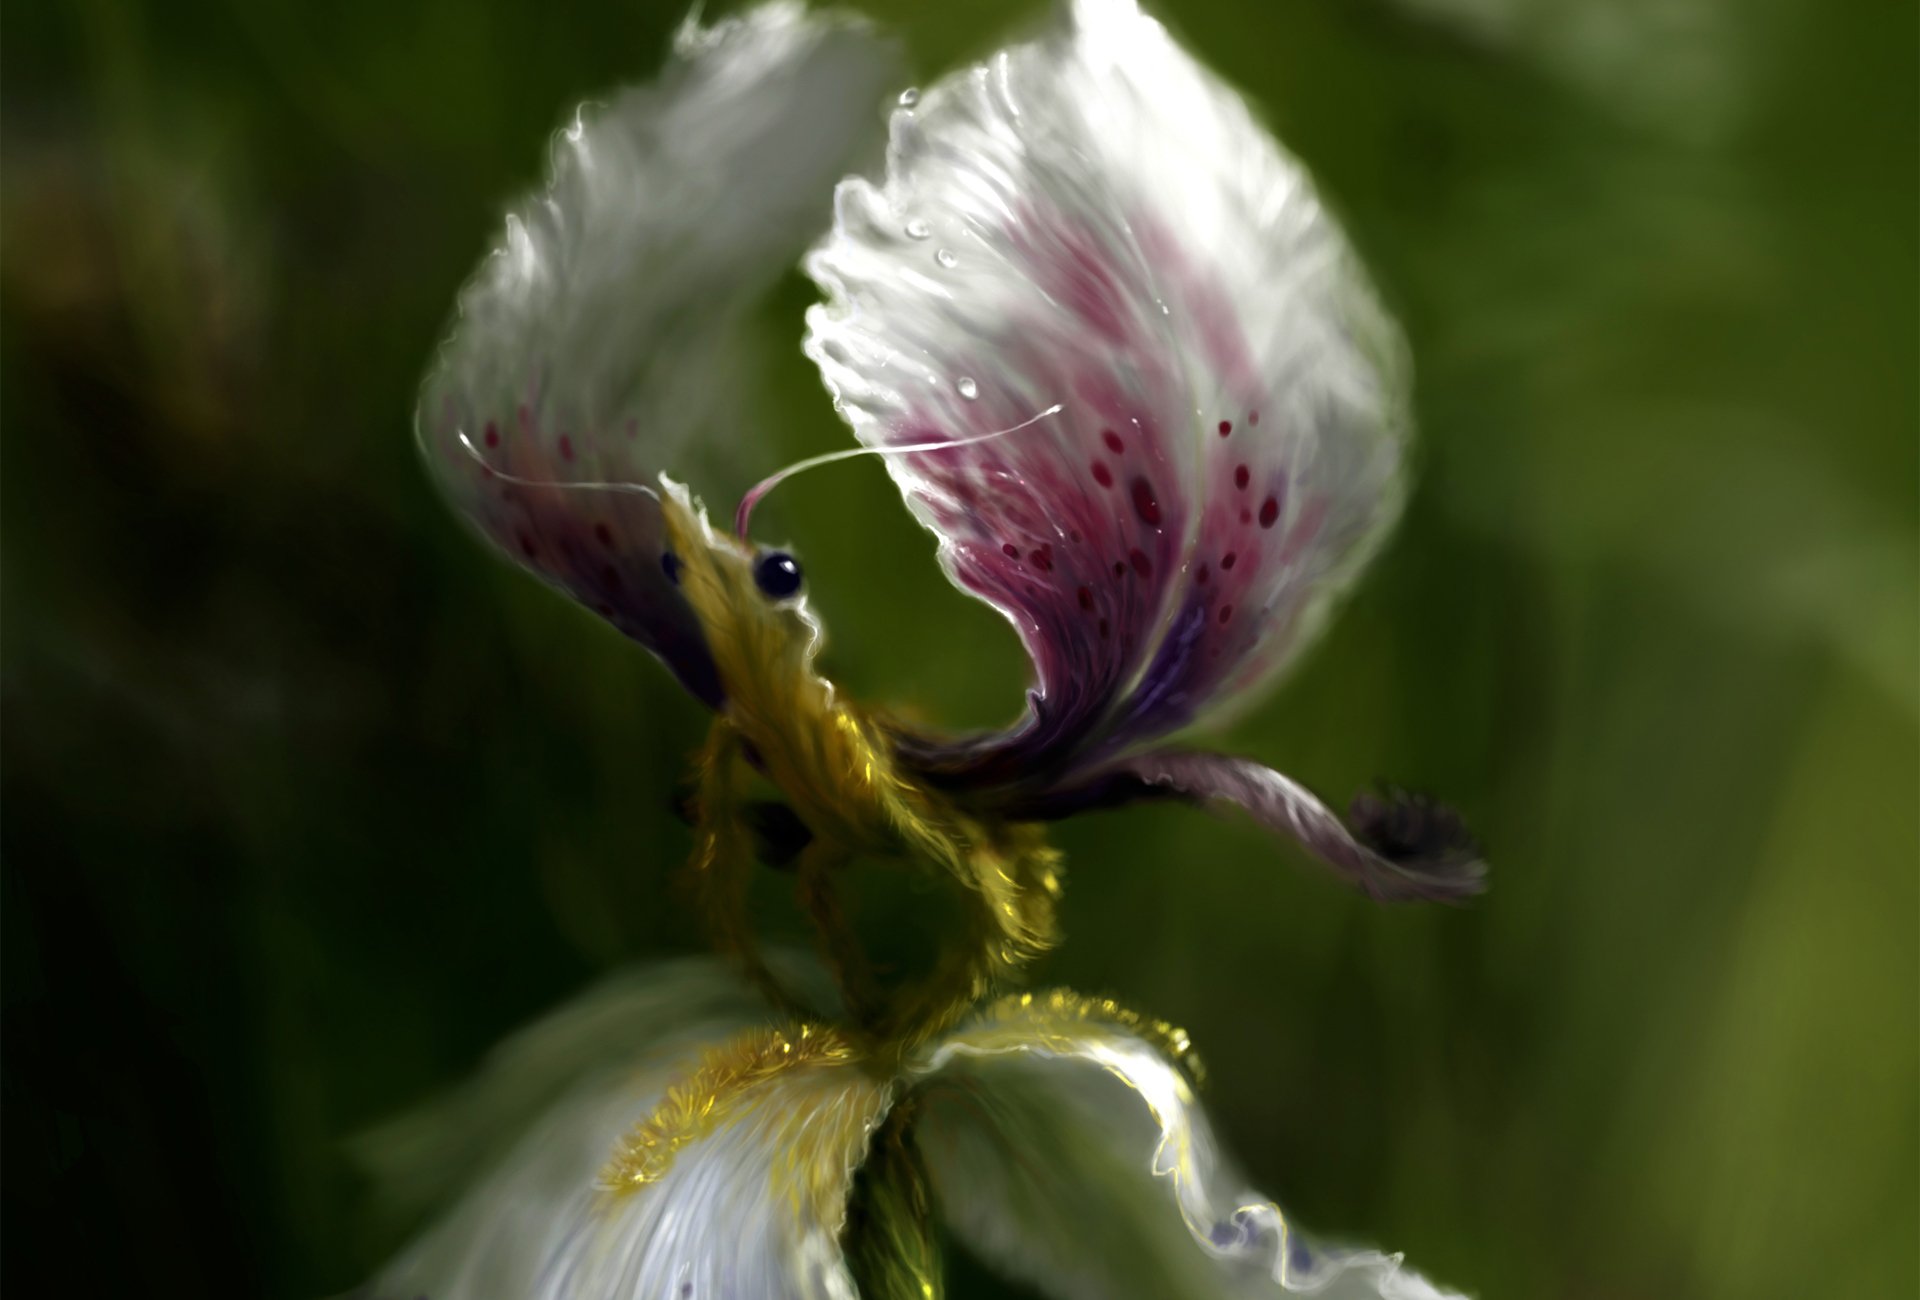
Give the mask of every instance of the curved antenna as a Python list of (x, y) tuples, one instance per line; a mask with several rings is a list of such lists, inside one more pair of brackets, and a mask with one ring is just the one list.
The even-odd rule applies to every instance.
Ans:
[(633, 493), (645, 495), (659, 500), (658, 492), (644, 484), (628, 482), (598, 481), (544, 481), (527, 479), (504, 472), (491, 465), (462, 430), (457, 437), (464, 450), (492, 477), (513, 485), (534, 488), (563, 489)]
[(755, 506), (777, 485), (798, 473), (824, 465), (867, 455), (887, 456), (912, 454), (965, 447), (999, 438), (1022, 430), (1063, 410), (1063, 404), (1058, 403), (1011, 427), (965, 438), (915, 444), (855, 448), (821, 454), (789, 465), (763, 480), (747, 492), (737, 508), (734, 523), (736, 535), (743, 539), (747, 538), (750, 515)]

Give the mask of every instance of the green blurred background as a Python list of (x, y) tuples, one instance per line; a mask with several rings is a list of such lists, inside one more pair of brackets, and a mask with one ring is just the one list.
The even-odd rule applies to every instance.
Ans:
[[(1328, 637), (1283, 689), (1224, 738), (1337, 796), (1378, 775), (1433, 789), (1463, 807), (1492, 850), (1494, 890), (1469, 911), (1384, 910), (1342, 892), (1245, 827), (1170, 808), (1069, 823), (1068, 942), (1042, 977), (1117, 995), (1188, 1026), (1211, 1065), (1210, 1109), (1255, 1178), (1309, 1225), (1391, 1245), (1435, 1276), (1487, 1297), (1899, 1297), (1916, 1293), (1916, 616), (1915, 9), (1903, 3), (1538, 0), (1167, 0), (1166, 16), (1318, 172), (1409, 329), (1419, 367), (1421, 478), (1398, 536)], [(408, 437), (413, 390), (461, 283), (574, 101), (655, 67), (678, 5), (80, 0), (8, 7), (4, 61), (3, 297), (5, 1274), (17, 1285), (54, 1266), (67, 1294), (322, 1295), (356, 1283), (407, 1227), (375, 1221), (342, 1140), (464, 1075), (493, 1041), (616, 965), (699, 946), (670, 880), (689, 843), (667, 797), (704, 718), (642, 653), (477, 546), (430, 491)], [(1005, 624), (948, 587), (880, 469), (864, 463), (802, 479), (763, 508), (761, 533), (796, 542), (833, 637), (825, 667), (856, 693), (956, 725), (1000, 723), (1018, 708), (1025, 665)], [(846, 439), (797, 345), (808, 287), (795, 275), (763, 315), (762, 471)], [(923, 77), (991, 49), (1032, 10), (1014, 1), (885, 2)], [(997, 1288), (964, 1264), (963, 1295)]]

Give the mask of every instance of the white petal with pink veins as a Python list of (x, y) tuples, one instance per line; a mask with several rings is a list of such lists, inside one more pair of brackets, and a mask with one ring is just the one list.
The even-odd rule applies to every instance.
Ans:
[(1272, 677), (1373, 549), (1399, 506), (1402, 348), (1307, 176), (1226, 88), (1128, 0), (1080, 0), (1059, 32), (948, 78), (894, 115), (886, 181), (844, 181), (837, 195), (835, 230), (806, 263), (829, 300), (810, 311), (807, 347), (859, 439), (872, 446), (978, 435), (1013, 425), (1058, 402), (1064, 411), (1017, 434), (947, 451), (887, 458), (917, 517), (938, 535), (948, 575), (1009, 615), (1039, 672), (1038, 731), (1069, 751), (1103, 730), (1118, 745), (1171, 729)]
[(745, 427), (735, 401), (749, 356), (742, 319), (827, 224), (832, 181), (878, 150), (880, 97), (899, 75), (895, 48), (861, 20), (774, 2), (706, 28), (689, 21), (657, 78), (582, 107), (554, 140), (547, 185), (513, 205), (495, 248), (460, 295), (457, 318), (423, 386), (416, 420), (422, 449), (444, 492), (478, 529), (517, 562), (571, 595), (658, 654), (699, 697), (718, 705), (721, 689), (699, 626), (663, 566), (664, 527), (654, 492), (662, 469), (684, 478), (724, 460), (728, 433)]

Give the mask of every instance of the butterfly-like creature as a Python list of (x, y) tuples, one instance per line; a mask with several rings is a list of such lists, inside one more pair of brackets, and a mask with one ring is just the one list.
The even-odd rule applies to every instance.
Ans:
[[(859, 175), (898, 61), (865, 24), (777, 3), (711, 29), (689, 27), (661, 81), (582, 112), (555, 140), (550, 185), (508, 215), (505, 240), (462, 295), (458, 320), (424, 387), (417, 427), (436, 476), (462, 511), (506, 553), (650, 649), (715, 716), (692, 779), (697, 876), (721, 939), (750, 960), (744, 897), (757, 858), (789, 865), (862, 1021), (881, 1035), (924, 1032), (1054, 943), (1061, 865), (1046, 824), (1084, 811), (1155, 799), (1238, 805), (1379, 900), (1459, 900), (1482, 888), (1481, 857), (1452, 812), (1407, 796), (1356, 799), (1348, 824), (1295, 781), (1252, 760), (1166, 745), (1165, 737), (1256, 692), (1293, 660), (1382, 540), (1402, 501), (1407, 432), (1403, 345), (1310, 180), (1228, 90), (1124, 0), (1081, 0), (1061, 34), (897, 100), (880, 180)], [(797, 558), (747, 536), (752, 494), (722, 527), (673, 479), (726, 439), (743, 374), (745, 315), (814, 239), (803, 266), (825, 297), (808, 312), (804, 346), (861, 446), (881, 455), (952, 581), (1014, 623), (1036, 675), (1024, 717), (990, 735), (933, 735), (847, 697), (814, 670), (820, 635)], [(873, 988), (834, 902), (836, 872), (853, 858), (895, 859), (949, 874), (965, 900), (969, 934), (916, 996), (888, 1000)], [(758, 777), (780, 792), (772, 805), (749, 796)]]

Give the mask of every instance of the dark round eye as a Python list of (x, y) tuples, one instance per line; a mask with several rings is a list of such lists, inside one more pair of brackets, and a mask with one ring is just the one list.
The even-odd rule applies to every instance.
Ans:
[(803, 579), (801, 566), (789, 553), (772, 551), (762, 555), (756, 563), (754, 574), (757, 585), (764, 594), (774, 599), (782, 599), (795, 595), (800, 589)]
[(681, 562), (678, 556), (673, 552), (669, 550), (661, 552), (661, 565), (665, 575), (672, 584), (678, 585), (680, 580)]

